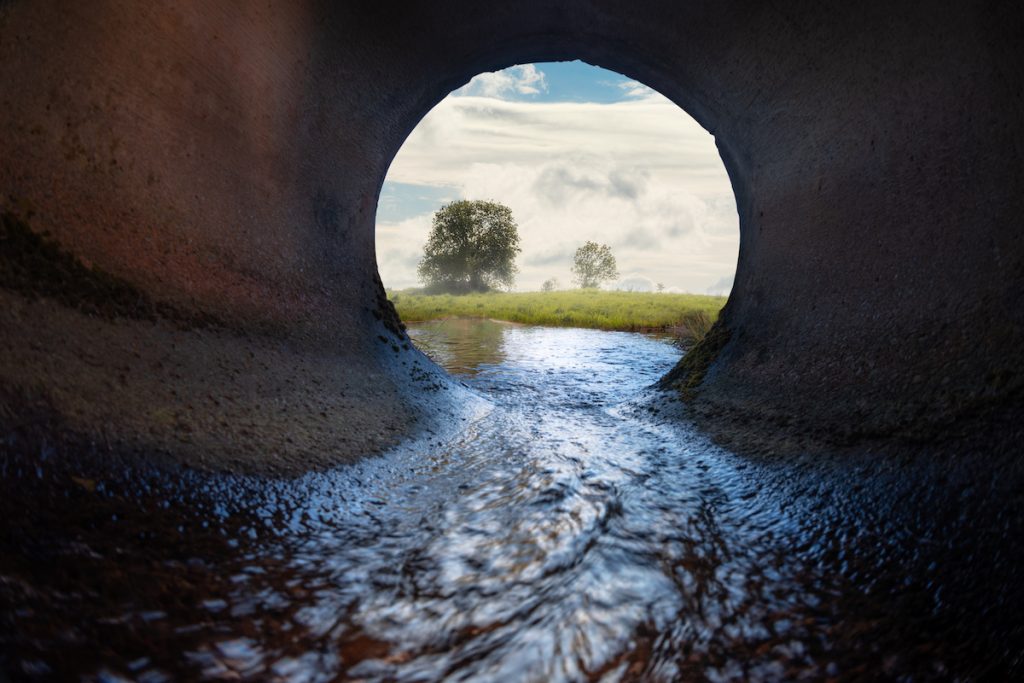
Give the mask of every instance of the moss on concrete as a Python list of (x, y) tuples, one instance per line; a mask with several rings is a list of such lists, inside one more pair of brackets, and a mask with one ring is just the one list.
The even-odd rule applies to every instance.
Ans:
[(126, 318), (148, 320), (166, 319), (184, 327), (203, 327), (216, 324), (217, 320), (206, 314), (183, 311), (168, 303), (155, 301), (126, 280), (94, 267), (88, 267), (73, 255), (65, 251), (54, 241), (33, 231), (25, 220), (10, 212), (0, 213), (0, 286), (29, 297), (45, 296), (76, 310), (106, 319)]
[(731, 333), (720, 317), (700, 341), (691, 348), (680, 360), (677, 364), (660, 382), (663, 387), (677, 389), (685, 400), (693, 400), (710, 367), (730, 339)]

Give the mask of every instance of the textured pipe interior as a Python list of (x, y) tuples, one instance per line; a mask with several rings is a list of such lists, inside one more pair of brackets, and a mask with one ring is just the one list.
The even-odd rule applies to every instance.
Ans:
[(1019, 404), (1024, 362), (1021, 220), (1023, 214), (1021, 10), (988, 2), (857, 3), (788, 1), (779, 3), (528, 0), (516, 3), (444, 2), (402, 4), (313, 1), (246, 3), (17, 0), (0, 4), (0, 192), (6, 232), (27, 228), (47, 239), (43, 257), (67, 260), (177, 314), (151, 316), (90, 309), (80, 278), (68, 276), (64, 293), (11, 275), (26, 257), (5, 241), (0, 376), (9, 427), (51, 429), (213, 467), (291, 471), (341, 461), (391, 445), (416, 426), (455, 413), (466, 398), (406, 341), (382, 293), (374, 257), (374, 211), (387, 166), (413, 127), (447, 93), (479, 72), (532, 61), (579, 58), (640, 80), (672, 99), (714, 134), (735, 189), (742, 242), (735, 287), (723, 321), (729, 333), (696, 391), (695, 408), (712, 423), (740, 425), (751, 434), (813, 433), (833, 439), (934, 439), (951, 425)]

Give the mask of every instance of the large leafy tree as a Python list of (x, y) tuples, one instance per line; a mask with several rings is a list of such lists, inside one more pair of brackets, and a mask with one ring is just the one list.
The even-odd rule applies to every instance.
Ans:
[(618, 272), (615, 258), (608, 245), (600, 245), (589, 240), (575, 252), (572, 269), (574, 280), (582, 288), (596, 288), (603, 282), (618, 278)]
[(509, 208), (496, 202), (461, 200), (446, 205), (434, 214), (432, 228), (418, 268), (419, 279), (430, 289), (455, 292), (482, 291), (497, 287), (512, 287), (517, 269), (513, 260), (520, 253), (518, 227)]

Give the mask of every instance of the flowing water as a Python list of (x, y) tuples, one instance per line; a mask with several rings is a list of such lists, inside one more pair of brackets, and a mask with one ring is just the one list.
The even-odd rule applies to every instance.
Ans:
[[(924, 635), (915, 615), (929, 615), (936, 605), (934, 593), (917, 589), (893, 571), (903, 602), (893, 602), (869, 567), (889, 566), (887, 538), (899, 535), (873, 528), (869, 513), (856, 517), (839, 502), (809, 510), (770, 488), (747, 461), (720, 449), (680, 419), (661, 419), (645, 401), (651, 384), (676, 363), (680, 352), (665, 340), (636, 334), (516, 326), (485, 321), (449, 321), (410, 328), (418, 345), (491, 403), (454, 436), (428, 438), (354, 466), (285, 483), (185, 474), (175, 482), (133, 474), (122, 483), (82, 481), (79, 490), (52, 501), (7, 535), (6, 546), (20, 551), (0, 564), (0, 662), (13, 678), (158, 681), (184, 679), (319, 681), (346, 679), (386, 681), (773, 680), (884, 675), (945, 676), (941, 639)], [(866, 537), (874, 550), (868, 559), (852, 550)], [(75, 509), (89, 510), (69, 526)], [(81, 506), (85, 496), (105, 501)]]

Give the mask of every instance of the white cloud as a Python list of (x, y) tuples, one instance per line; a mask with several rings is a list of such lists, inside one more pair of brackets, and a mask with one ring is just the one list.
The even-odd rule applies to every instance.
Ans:
[(504, 98), (514, 95), (535, 95), (548, 90), (545, 74), (537, 69), (534, 64), (526, 64), (512, 67), (501, 71), (482, 73), (476, 76), (467, 84), (452, 94), (456, 96), (478, 96), (496, 98)]
[[(669, 288), (702, 293), (735, 269), (738, 246), (738, 224), (732, 190), (712, 137), (676, 106), (654, 91), (612, 104), (510, 101), (462, 94), (445, 99), (429, 113), (410, 136), (392, 164), (388, 178), (399, 183), (451, 188), (452, 194), (471, 199), (490, 199), (509, 205), (519, 224), (522, 242), (517, 289), (537, 289), (550, 276), (569, 283), (572, 252), (587, 239), (610, 244), (621, 272), (663, 283)], [(390, 288), (416, 285), (415, 267), (407, 266), (420, 253), (430, 226), (430, 213), (399, 223), (378, 223), (377, 247), (382, 278)]]
[(616, 84), (623, 92), (626, 97), (636, 99), (657, 97), (658, 93), (647, 86), (635, 80), (627, 80)]
[(718, 296), (727, 296), (731, 291), (734, 281), (734, 275), (730, 274), (722, 277), (707, 289), (707, 294)]
[(417, 285), (416, 269), (423, 252), (432, 222), (432, 215), (428, 213), (394, 223), (378, 223), (376, 231), (377, 255), (378, 266), (383, 282), (387, 288), (405, 288)]
[(612, 289), (627, 291), (642, 292), (652, 292), (657, 291), (657, 283), (648, 278), (641, 275), (632, 275), (624, 278), (615, 283)]

